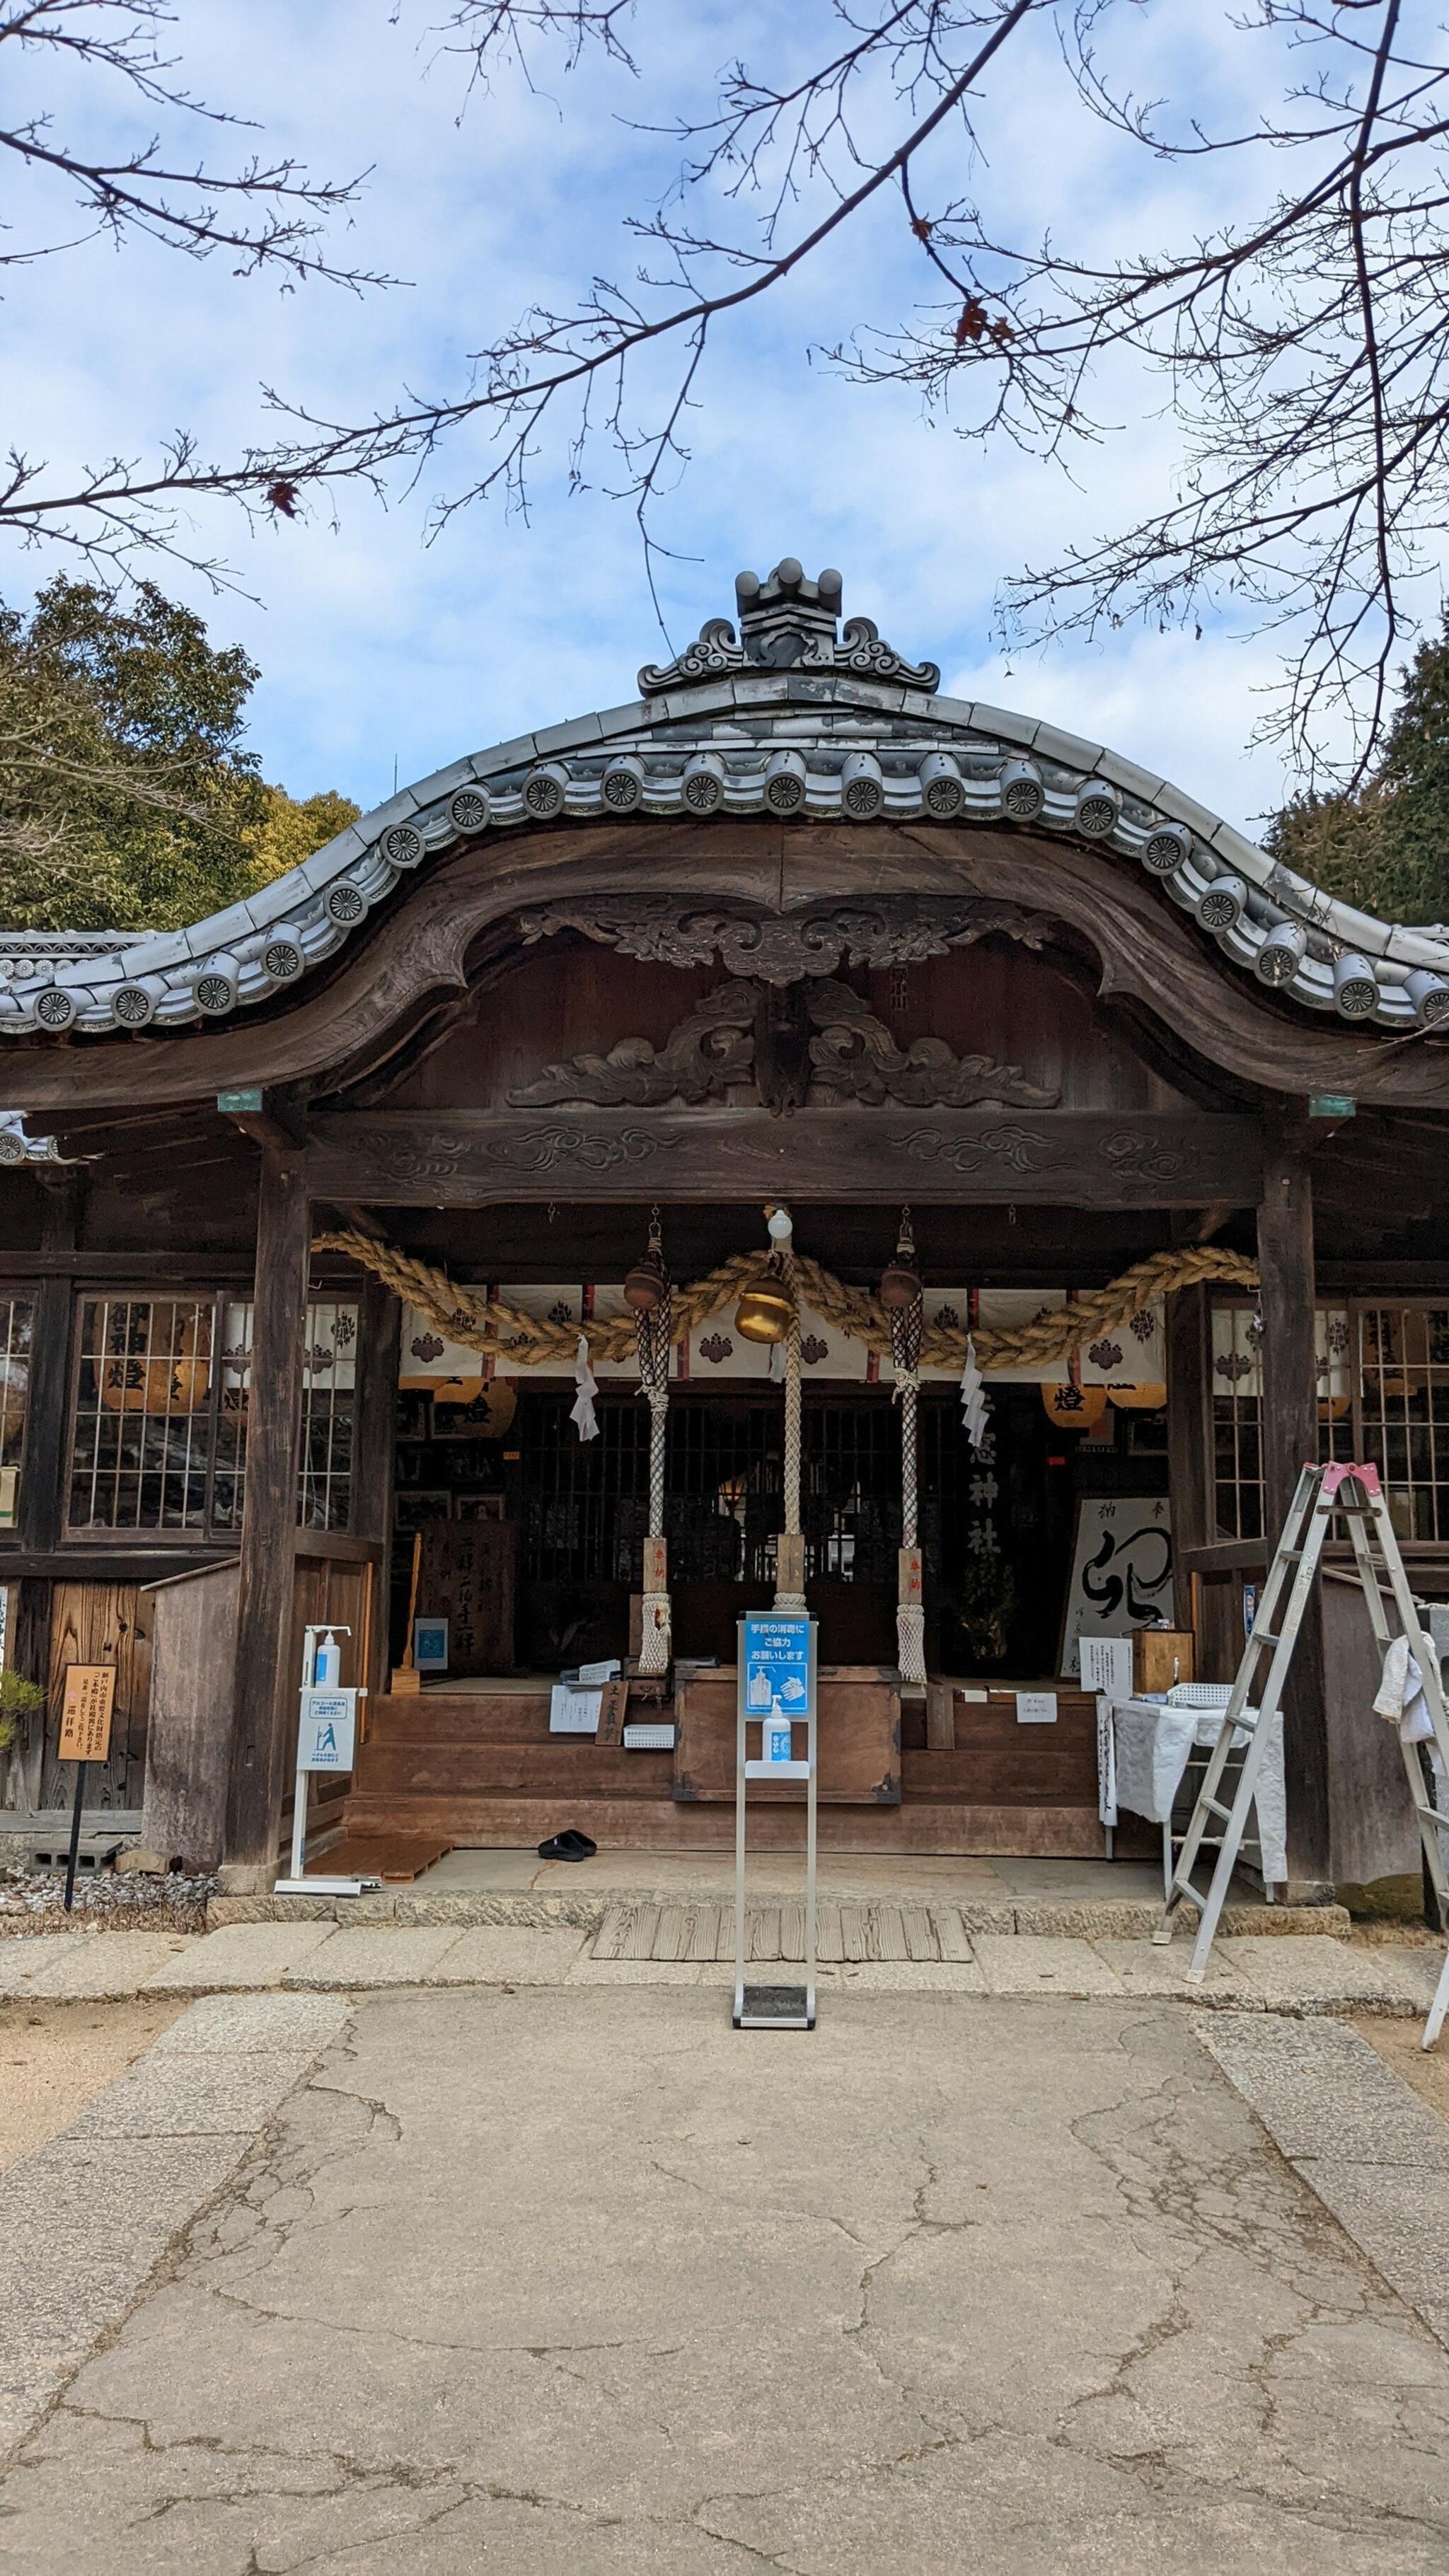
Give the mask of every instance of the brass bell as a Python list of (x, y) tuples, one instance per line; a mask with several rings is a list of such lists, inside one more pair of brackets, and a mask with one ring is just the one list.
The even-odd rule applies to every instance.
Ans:
[(735, 1328), (743, 1340), (770, 1346), (786, 1339), (794, 1310), (789, 1296), (775, 1280), (765, 1277), (749, 1284), (742, 1292), (735, 1312)]

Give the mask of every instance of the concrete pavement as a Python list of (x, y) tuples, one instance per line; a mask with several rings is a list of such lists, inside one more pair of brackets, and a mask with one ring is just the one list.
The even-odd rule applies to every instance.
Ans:
[[(23, 2243), (54, 2201), (81, 2225), (96, 2166), (64, 2197), (80, 2156), (167, 2150), (199, 2212), (189, 2228), (121, 2163), (72, 2286), (104, 2308), (103, 2347), (77, 2369), (67, 2355), (0, 2493), (0, 2567), (38, 2576), (251, 2576), (305, 2565), (319, 2576), (450, 2576), (494, 2565), (508, 2576), (717, 2576), (767, 2565), (811, 2576), (1077, 2575), (1437, 2576), (1449, 2547), (1449, 2354), (1392, 2284), (1390, 2229), (1371, 2262), (1329, 2211), (1307, 2168), (1332, 2164), (1341, 2200), (1387, 2199), (1422, 2269), (1414, 2190), (1445, 2188), (1442, 2128), (1352, 2034), (1325, 2020), (1183, 2010), (1172, 2001), (841, 1992), (811, 2037), (734, 2035), (715, 1992), (563, 1987), (214, 1996), (194, 2005), (70, 2136), (12, 2171), (0, 2242)], [(49, 2314), (66, 2309), (60, 2236), (46, 2242)], [(128, 2294), (121, 2280), (129, 2205), (146, 2267)]]

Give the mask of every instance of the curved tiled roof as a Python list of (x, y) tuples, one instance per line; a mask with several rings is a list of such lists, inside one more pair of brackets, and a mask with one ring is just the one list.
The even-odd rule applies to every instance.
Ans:
[(355, 935), (404, 878), (452, 847), (559, 821), (758, 816), (1016, 824), (1100, 844), (1141, 865), (1242, 970), (1310, 1009), (1405, 1032), (1449, 1019), (1449, 930), (1389, 924), (1330, 898), (1168, 783), (1106, 749), (1014, 712), (936, 695), (936, 667), (904, 661), (864, 618), (839, 624), (840, 576), (828, 572), (811, 582), (789, 558), (764, 583), (745, 573), (737, 581), (738, 625), (715, 619), (675, 662), (642, 670), (638, 701), (481, 750), (401, 792), (259, 893), (184, 930), (162, 933), (0, 934), (0, 1035), (126, 1031), (219, 1021), (289, 990)]

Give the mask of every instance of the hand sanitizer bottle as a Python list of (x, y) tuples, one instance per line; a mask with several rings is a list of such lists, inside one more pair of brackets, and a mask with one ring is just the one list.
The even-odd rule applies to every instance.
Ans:
[(316, 1650), (315, 1669), (315, 1683), (318, 1688), (336, 1687), (339, 1683), (341, 1658), (340, 1645), (329, 1629), (321, 1639)]

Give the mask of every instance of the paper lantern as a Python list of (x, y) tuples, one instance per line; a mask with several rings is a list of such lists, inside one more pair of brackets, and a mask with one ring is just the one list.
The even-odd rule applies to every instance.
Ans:
[(1111, 1385), (1106, 1390), (1110, 1404), (1119, 1409), (1159, 1410), (1165, 1406), (1167, 1399), (1166, 1383), (1149, 1383), (1137, 1385)]
[(100, 1390), (102, 1404), (107, 1410), (155, 1416), (192, 1413), (205, 1398), (209, 1384), (209, 1362), (187, 1357), (146, 1361), (127, 1357), (115, 1357), (103, 1362)]
[(1080, 1387), (1069, 1381), (1058, 1384), (1042, 1384), (1041, 1391), (1043, 1405), (1050, 1421), (1059, 1428), (1075, 1430), (1090, 1429), (1101, 1420), (1106, 1409), (1108, 1391), (1102, 1386)]

